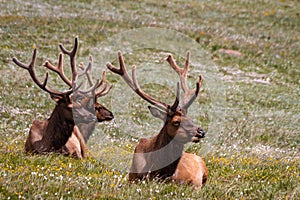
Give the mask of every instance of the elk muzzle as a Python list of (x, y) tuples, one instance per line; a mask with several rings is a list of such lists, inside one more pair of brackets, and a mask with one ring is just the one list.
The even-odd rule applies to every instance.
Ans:
[(205, 137), (205, 133), (202, 129), (202, 128), (199, 127), (197, 130), (196, 134), (192, 137), (192, 142), (195, 142), (196, 143), (200, 141), (200, 139)]
[(95, 106), (95, 111), (98, 122), (109, 121), (113, 120), (114, 118), (114, 116), (112, 112), (99, 103), (96, 103)]

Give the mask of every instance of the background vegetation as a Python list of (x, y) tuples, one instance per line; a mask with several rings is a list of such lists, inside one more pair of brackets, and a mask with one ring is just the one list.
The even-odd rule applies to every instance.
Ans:
[[(1, 128), (0, 137), (0, 199), (45, 199), (49, 198), (116, 199), (297, 199), (300, 195), (299, 127), (300, 121), (300, 2), (296, 1), (213, 1), (175, 1), (167, 2), (154, 0), (146, 1), (73, 1), (1, 0), (0, 5), (0, 63), (1, 79), (0, 104)], [(209, 169), (209, 178), (207, 184), (202, 190), (196, 191), (190, 186), (168, 183), (144, 182), (134, 185), (127, 184), (126, 166), (122, 169), (109, 165), (111, 161), (118, 159), (116, 156), (121, 150), (130, 156), (140, 135), (127, 135), (120, 127), (134, 123), (141, 127), (148, 126), (148, 132), (141, 135), (150, 135), (159, 131), (161, 125), (149, 115), (145, 103), (137, 98), (130, 101), (130, 113), (118, 114), (119, 119), (112, 123), (99, 125), (89, 144), (92, 154), (88, 159), (80, 160), (56, 155), (40, 156), (25, 155), (23, 151), (25, 139), (33, 119), (43, 119), (50, 115), (54, 105), (48, 95), (40, 91), (29, 78), (27, 72), (15, 66), (11, 61), (13, 55), (25, 62), (31, 58), (33, 47), (38, 47), (38, 64), (48, 59), (56, 61), (58, 52), (57, 46), (60, 41), (70, 48), (76, 34), (80, 38), (79, 61), (85, 62), (89, 55), (99, 55), (95, 49), (104, 41), (115, 34), (142, 27), (156, 27), (165, 28), (180, 32), (190, 37), (208, 52), (218, 69), (216, 76), (225, 90), (224, 101), (224, 118), (220, 132), (209, 130), (205, 139), (199, 144), (188, 145), (186, 150), (200, 155), (206, 162)], [(129, 64), (141, 65), (148, 62), (150, 66), (158, 65), (165, 55), (150, 49), (132, 53), (127, 58)], [(143, 86), (146, 91), (159, 98), (162, 92), (172, 99), (173, 93), (154, 84), (157, 80), (153, 76), (153, 84)], [(200, 107), (209, 107), (212, 92), (208, 85), (204, 84), (199, 100)], [(100, 132), (110, 142), (102, 159), (97, 155)], [(212, 121), (208, 111), (199, 114), (195, 121), (208, 129)], [(112, 109), (111, 99), (116, 97), (112, 95), (100, 101)], [(118, 83), (119, 78), (108, 73), (108, 79), (113, 83)], [(39, 68), (40, 75), (46, 72)], [(190, 80), (195, 80), (197, 76), (192, 76)], [(179, 62), (184, 63), (184, 57)]]

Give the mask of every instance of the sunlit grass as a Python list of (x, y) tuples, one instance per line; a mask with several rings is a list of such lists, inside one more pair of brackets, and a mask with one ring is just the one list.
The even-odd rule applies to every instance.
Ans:
[(223, 197), (225, 198), (233, 196), (241, 198), (278, 198), (280, 193), (287, 190), (291, 192), (282, 197), (291, 198), (300, 191), (296, 186), (299, 181), (299, 160), (295, 158), (283, 158), (263, 157), (238, 153), (226, 156), (214, 155), (208, 154), (204, 158), (210, 171), (209, 178), (206, 186), (200, 191), (194, 192), (192, 187), (180, 186), (173, 183), (162, 183), (148, 182), (144, 181), (136, 185), (129, 184), (127, 178), (127, 174), (118, 172), (104, 165), (100, 161), (93, 158), (89, 158), (85, 160), (76, 160), (72, 158), (57, 155), (41, 156), (36, 156), (28, 155), (24, 156), (22, 152), (14, 151), (16, 152), (5, 153), (1, 155), (1, 193), (2, 197), (15, 197), (20, 198), (37, 197), (41, 198), (66, 197), (76, 198), (111, 197), (130, 198), (128, 197), (158, 198), (162, 197), (169, 198), (173, 198), (180, 197), (184, 198), (193, 197)]

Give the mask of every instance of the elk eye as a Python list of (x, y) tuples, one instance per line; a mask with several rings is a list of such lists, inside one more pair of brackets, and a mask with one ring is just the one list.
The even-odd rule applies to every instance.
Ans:
[(174, 120), (173, 125), (177, 127), (180, 126), (180, 121), (175, 121)]

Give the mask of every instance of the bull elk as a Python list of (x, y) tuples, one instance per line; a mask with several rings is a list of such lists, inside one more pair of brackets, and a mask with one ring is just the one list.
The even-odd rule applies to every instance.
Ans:
[[(51, 98), (57, 103), (50, 117), (46, 120), (42, 121), (38, 120), (34, 120), (30, 129), (29, 134), (26, 140), (25, 147), (25, 151), (31, 153), (43, 153), (56, 152), (60, 150), (62, 146), (66, 144), (74, 129), (75, 124), (74, 120), (73, 115), (81, 115), (86, 117), (86, 120), (90, 121), (95, 120), (95, 117), (85, 109), (81, 107), (77, 104), (76, 105), (72, 103), (72, 99), (70, 95), (76, 90), (74, 86), (76, 85), (76, 80), (78, 76), (75, 66), (75, 61), (74, 57), (77, 49), (75, 48), (70, 52), (68, 52), (71, 58), (71, 62), (73, 62), (73, 65), (71, 65), (72, 71), (72, 79), (70, 82), (66, 77), (63, 72), (62, 63), (62, 54), (59, 55), (60, 67), (59, 75), (64, 82), (71, 88), (64, 92), (59, 91), (52, 89), (47, 86), (48, 76), (48, 72), (47, 72), (43, 83), (39, 80), (36, 74), (35, 68), (35, 64), (37, 52), (35, 47), (33, 54), (31, 62), (27, 65), (21, 62), (17, 58), (13, 57), (13, 62), (18, 66), (27, 70), (29, 73), (33, 81), (43, 90), (50, 94)], [(78, 106), (75, 113), (72, 112), (73, 108)], [(60, 47), (65, 50), (61, 44)]]
[(178, 82), (177, 87), (175, 102), (171, 105), (165, 103), (157, 100), (147, 94), (140, 88), (136, 77), (135, 66), (132, 67), (132, 79), (128, 74), (121, 51), (117, 53), (120, 67), (119, 69), (110, 63), (107, 63), (107, 67), (113, 72), (121, 76), (124, 80), (141, 98), (145, 100), (153, 106), (147, 106), (153, 116), (164, 121), (164, 125), (158, 134), (150, 138), (141, 138), (138, 143), (135, 149), (129, 175), (129, 181), (134, 182), (145, 179), (152, 179), (167, 180), (172, 179), (178, 182), (191, 183), (197, 188), (201, 187), (206, 182), (208, 171), (204, 162), (200, 157), (190, 153), (183, 152), (184, 144), (188, 142), (198, 142), (206, 135), (200, 126), (195, 125), (187, 115), (188, 109), (198, 95), (203, 79), (200, 74), (199, 80), (196, 84), (196, 89), (190, 90), (187, 86), (186, 81), (189, 64), (189, 52), (184, 69), (179, 68), (170, 54), (167, 60), (172, 68), (180, 75), (181, 87), (184, 92), (183, 106), (179, 106), (180, 96), (180, 86)]
[[(79, 92), (74, 94), (76, 101), (80, 102), (82, 106), (86, 108), (89, 112), (94, 112), (97, 118), (97, 122), (96, 121), (92, 121), (90, 122), (86, 121), (82, 123), (78, 123), (74, 128), (74, 132), (66, 144), (63, 148), (63, 154), (69, 154), (73, 155), (78, 158), (83, 158), (87, 156), (88, 149), (86, 144), (88, 140), (95, 128), (96, 124), (98, 122), (109, 121), (113, 119), (114, 117), (112, 112), (108, 110), (108, 109), (98, 102), (98, 98), (106, 95), (112, 89), (112, 85), (108, 86), (108, 81), (103, 85), (104, 80), (106, 76), (106, 71), (103, 71), (100, 81), (97, 85), (94, 84), (91, 76), (92, 66), (93, 61), (90, 55), (90, 62), (86, 68), (83, 64), (79, 65), (83, 72), (79, 75), (86, 75), (90, 86), (95, 85), (95, 89), (96, 90), (91, 90), (91, 95), (86, 95)], [(91, 104), (92, 101), (95, 104)]]
[[(80, 86), (76, 86), (76, 81), (79, 75), (76, 68), (76, 62), (75, 57), (78, 46), (78, 39), (76, 36), (75, 40), (75, 44), (71, 52), (64, 48), (61, 43), (59, 46), (62, 52), (59, 56), (58, 66), (56, 67), (51, 64), (47, 60), (44, 64), (45, 67), (57, 73), (60, 77), (71, 89), (64, 92), (60, 92), (52, 89), (47, 86), (48, 72), (47, 72), (43, 84), (38, 79), (35, 70), (35, 64), (37, 51), (35, 48), (34, 50), (31, 62), (28, 66), (24, 64), (14, 57), (13, 62), (20, 67), (26, 69), (29, 73), (33, 81), (43, 90), (49, 93), (51, 97), (56, 103), (56, 105), (50, 117), (45, 121), (34, 120), (25, 143), (25, 151), (29, 153), (40, 153), (40, 154), (52, 152), (62, 152), (64, 149), (71, 153), (75, 149), (87, 149), (84, 139), (80, 130), (75, 124), (74, 119), (77, 119), (76, 123), (95, 123), (98, 117), (96, 109), (96, 119), (94, 108), (92, 113), (91, 109), (87, 109), (87, 106), (80, 102), (74, 101), (75, 96), (87, 97), (89, 99), (89, 93), (94, 92), (96, 88), (102, 84), (98, 81), (86, 91), (79, 90)], [(72, 74), (72, 79), (70, 80), (65, 76), (63, 68), (63, 54), (70, 56), (70, 63)], [(86, 104), (88, 104), (89, 100), (85, 100)], [(111, 113), (110, 115), (109, 119), (113, 117)], [(81, 155), (77, 156), (81, 158)], [(110, 113), (110, 111), (106, 109)]]
[[(173, 173), (172, 179), (180, 183), (184, 182), (185, 183), (189, 183), (194, 185), (195, 189), (199, 189), (206, 183), (208, 175), (208, 170), (204, 161), (198, 156), (194, 154), (190, 153), (183, 152), (183, 153), (174, 174)], [(179, 75), (182, 89), (183, 89), (185, 95), (184, 98), (184, 105), (186, 105), (188, 99), (196, 98), (203, 80), (203, 78), (200, 74), (199, 81), (197, 84), (196, 91), (189, 89), (186, 82), (188, 69), (189, 69), (190, 58), (190, 54), (188, 51), (184, 69), (180, 68), (176, 63), (171, 53), (168, 57), (167, 60), (170, 65), (176, 72)], [(187, 110), (188, 106), (187, 106), (184, 112), (187, 114)], [(203, 138), (205, 134), (203, 132), (202, 136)], [(196, 140), (192, 142), (197, 142)]]
[[(98, 102), (99, 98), (108, 94), (112, 87), (112, 85), (109, 86), (107, 80), (103, 85), (106, 75), (106, 71), (103, 71), (101, 77), (100, 81), (96, 87), (97, 91), (96, 90), (92, 91), (92, 95), (88, 98), (80, 96), (79, 97), (84, 103), (90, 102), (90, 100), (93, 100), (94, 104), (94, 106), (87, 106), (88, 110), (92, 111), (91, 112), (95, 111), (96, 117), (97, 117), (97, 121), (100, 122), (109, 121), (113, 119), (114, 117), (113, 113), (104, 106)], [(80, 129), (85, 140), (87, 142), (93, 131), (95, 127), (96, 123), (95, 122), (91, 122), (89, 123), (82, 123), (78, 124), (79, 129)], [(81, 63), (79, 67), (83, 70), (81, 74), (85, 74), (88, 80), (88, 82), (90, 86), (94, 85), (94, 83), (91, 75), (93, 59), (91, 55), (90, 57), (90, 61), (87, 67), (86, 67)]]

